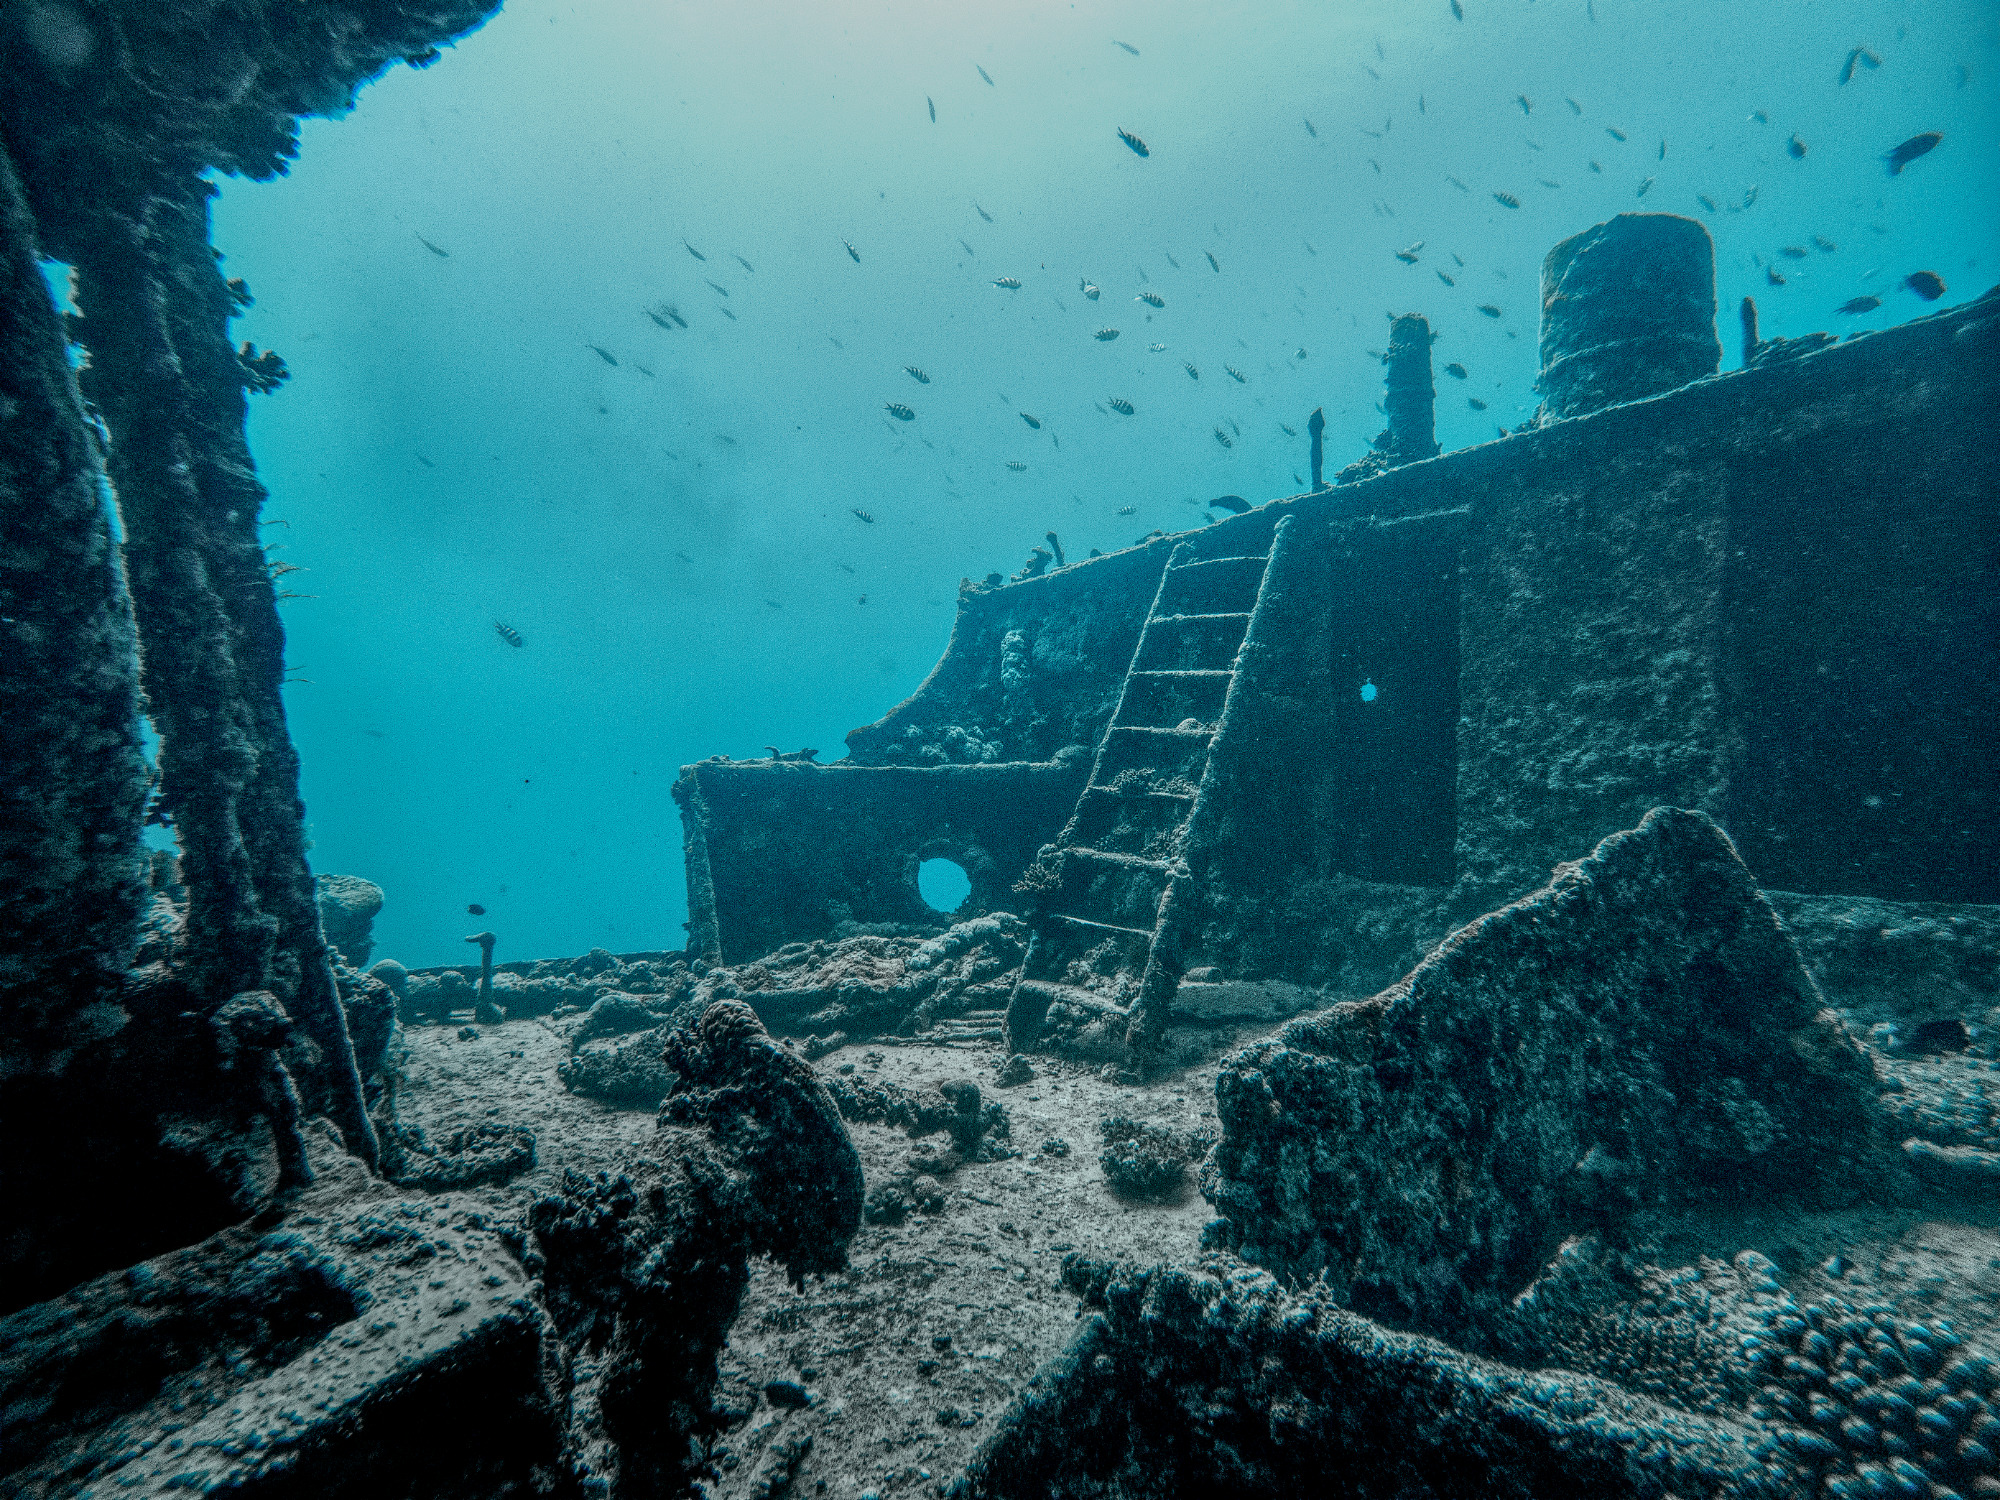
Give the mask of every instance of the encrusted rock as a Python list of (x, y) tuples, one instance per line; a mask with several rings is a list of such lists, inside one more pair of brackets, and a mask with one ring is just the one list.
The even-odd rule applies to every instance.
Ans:
[(384, 894), (378, 885), (359, 877), (335, 874), (323, 874), (316, 877), (317, 902), (322, 930), (327, 942), (333, 946), (342, 962), (355, 969), (366, 969), (372, 948), (371, 923), (384, 904)]
[(661, 1111), (659, 1136), (651, 1154), (615, 1176), (566, 1173), (560, 1191), (536, 1202), (528, 1217), (545, 1262), (544, 1295), (566, 1349), (571, 1376), (568, 1464), (586, 1492), (618, 1497), (685, 1493), (700, 1471), (700, 1441), (722, 1424), (708, 1397), (717, 1377), (717, 1355), (749, 1280), (747, 1257), (766, 1254), (782, 1262), (794, 1280), (840, 1269), (861, 1217), (862, 1170), (834, 1106), (806, 1063), (770, 1038), (748, 1006), (726, 1000), (710, 1006), (693, 1026), (670, 1034), (666, 1051), (676, 1082)]
[(1204, 1191), (1224, 1215), (1212, 1238), (1288, 1276), (1323, 1274), (1338, 1296), (1373, 1315), (1457, 1337), (1478, 1335), (1571, 1234), (1612, 1224), (1641, 1208), (1744, 1199), (1831, 1202), (1856, 1197), (1881, 1172), (1872, 1066), (1822, 999), (1728, 839), (1703, 814), (1659, 807), (1526, 898), (1463, 927), (1397, 985), (1373, 998), (1302, 1018), (1226, 1063), (1216, 1090), (1223, 1137), (1204, 1174)]
[(1337, 1306), (1326, 1286), (1291, 1295), (1270, 1277), (1227, 1262), (1138, 1270), (1070, 1255), (1063, 1278), (1093, 1311), (1065, 1350), (1003, 1416), (950, 1493), (957, 1500), (1037, 1500), (1051, 1495), (1144, 1497), (1323, 1494), (1402, 1500), (1419, 1494), (1497, 1497), (1782, 1496), (1804, 1493), (1804, 1465), (1761, 1461), (1736, 1425), (1665, 1409), (1601, 1381), (1563, 1371), (1524, 1372), (1468, 1356), (1421, 1336), (1389, 1332)]

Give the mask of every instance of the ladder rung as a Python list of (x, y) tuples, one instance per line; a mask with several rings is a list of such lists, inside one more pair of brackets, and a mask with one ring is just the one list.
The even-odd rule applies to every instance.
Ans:
[(1155, 670), (1136, 670), (1128, 673), (1132, 677), (1191, 679), (1231, 678), (1234, 674), (1233, 669), (1182, 670), (1159, 669)]
[(1233, 612), (1179, 613), (1149, 616), (1148, 625), (1156, 624), (1171, 620), (1249, 620), (1251, 616), (1247, 611)]
[(1068, 855), (1151, 871), (1164, 873), (1168, 868), (1166, 862), (1143, 857), (1074, 844), (1063, 851)]
[(1187, 563), (1172, 566), (1170, 571), (1182, 571), (1219, 564), (1250, 562), (1268, 563), (1268, 555), (1241, 555), (1237, 556), (1202, 559)]
[(1092, 920), (1061, 913), (1051, 913), (1053, 919), (1081, 928), (1139, 938), (1150, 942), (1153, 936), (1152, 929), (1136, 929)]
[(1109, 728), (1108, 733), (1156, 735), (1174, 736), (1182, 738), (1211, 737), (1214, 731), (1208, 729), (1186, 730), (1170, 727), (1131, 725), (1114, 725)]
[(1187, 802), (1195, 801), (1195, 794), (1191, 792), (1158, 791), (1149, 789), (1130, 791), (1099, 784), (1086, 786), (1085, 791), (1127, 800), (1137, 800), (1149, 798)]

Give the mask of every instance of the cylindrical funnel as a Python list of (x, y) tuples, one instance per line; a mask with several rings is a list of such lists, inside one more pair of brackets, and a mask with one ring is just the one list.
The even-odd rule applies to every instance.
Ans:
[(1542, 269), (1541, 376), (1544, 421), (1572, 417), (1665, 392), (1717, 372), (1722, 354), (1715, 328), (1714, 252), (1709, 234), (1701, 223), (1681, 216), (1625, 214), (1561, 242), (1547, 255)]

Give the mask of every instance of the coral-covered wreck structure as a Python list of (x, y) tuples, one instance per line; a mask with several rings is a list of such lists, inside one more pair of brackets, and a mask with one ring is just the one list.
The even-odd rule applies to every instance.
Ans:
[[(1744, 369), (1720, 375), (1710, 247), (1698, 224), (1624, 216), (1560, 244), (1544, 266), (1541, 416), (1496, 443), (1438, 455), (1424, 320), (1398, 318), (1388, 350), (1388, 430), (1329, 486), (1033, 577), (965, 585), (950, 650), (914, 697), (852, 736), (846, 763), (702, 761), (681, 777), (692, 920), (686, 951), (516, 963), (417, 972), (368, 958), (372, 883), (311, 872), (282, 697), (283, 641), (243, 414), (284, 366), (228, 334), (249, 290), (222, 277), (207, 235), (208, 170), (282, 171), (303, 114), (341, 111), (363, 81), (480, 23), (488, 0), (41, 0), (0, 8), (0, 1478), (6, 1496), (557, 1497), (1167, 1497), (1311, 1492), (1387, 1496), (2000, 1496), (2000, 445), (2000, 297), (1855, 340), (1759, 341), (1746, 305)], [(972, 893), (947, 930), (916, 888), (925, 858), (959, 861)], [(65, 323), (46, 293), (41, 258), (71, 265), (78, 311)], [(148, 855), (141, 831), (165, 819), (178, 851)]]
[(1988, 961), (2000, 888), (2000, 519), (1993, 415), (2000, 392), (2000, 298), (1859, 338), (1759, 341), (1746, 305), (1744, 368), (1720, 375), (1711, 248), (1692, 220), (1630, 214), (1559, 245), (1543, 268), (1542, 412), (1502, 441), (1437, 456), (1423, 320), (1402, 319), (1388, 357), (1391, 427), (1343, 482), (1017, 582), (964, 583), (950, 648), (914, 696), (848, 738), (850, 758), (838, 764), (703, 761), (682, 776), (694, 949), (730, 963), (854, 922), (921, 922), (918, 863), (948, 856), (971, 875), (968, 909), (1032, 912), (1034, 943), (1006, 1013), (1009, 1043), (1133, 1063), (1164, 1057), (1169, 1032), (1251, 1022), (1388, 985), (1452, 927), (1542, 883), (1551, 868), (1661, 804), (1703, 810), (1724, 827), (1834, 993), (1907, 980), (1952, 1007)]

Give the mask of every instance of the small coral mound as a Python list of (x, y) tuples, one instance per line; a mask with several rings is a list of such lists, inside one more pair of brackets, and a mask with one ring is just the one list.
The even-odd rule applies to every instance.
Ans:
[(1105, 1144), (1098, 1158), (1108, 1184), (1115, 1195), (1143, 1201), (1163, 1201), (1177, 1195), (1185, 1183), (1188, 1164), (1199, 1159), (1213, 1143), (1213, 1136), (1202, 1132), (1182, 1133), (1123, 1117), (1107, 1116), (1100, 1121), (1099, 1130)]

